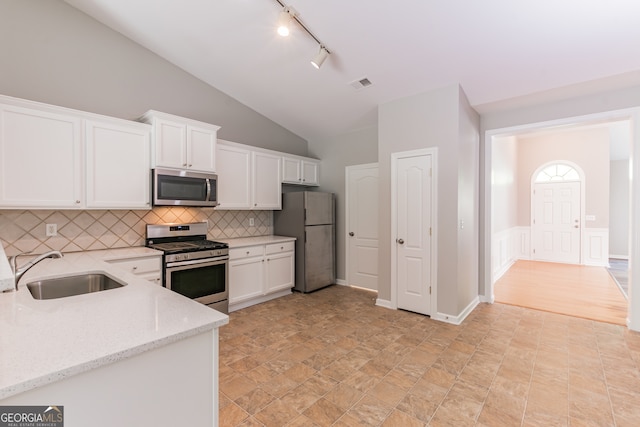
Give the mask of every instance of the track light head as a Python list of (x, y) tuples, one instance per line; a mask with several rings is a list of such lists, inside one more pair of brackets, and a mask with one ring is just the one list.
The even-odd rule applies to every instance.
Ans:
[(311, 61), (311, 64), (317, 69), (319, 69), (328, 56), (329, 54), (328, 50), (323, 46), (321, 45), (319, 50), (317, 54), (315, 55)]
[(291, 24), (295, 16), (295, 10), (290, 7), (285, 7), (283, 11), (281, 12), (279, 16), (277, 30), (278, 34), (284, 37), (288, 36), (290, 34)]

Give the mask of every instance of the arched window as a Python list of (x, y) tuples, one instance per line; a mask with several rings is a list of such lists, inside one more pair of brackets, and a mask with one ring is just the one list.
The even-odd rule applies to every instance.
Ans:
[(580, 181), (580, 176), (577, 170), (570, 166), (566, 164), (560, 163), (556, 163), (546, 167), (539, 172), (535, 179), (535, 182), (545, 182), (568, 181)]

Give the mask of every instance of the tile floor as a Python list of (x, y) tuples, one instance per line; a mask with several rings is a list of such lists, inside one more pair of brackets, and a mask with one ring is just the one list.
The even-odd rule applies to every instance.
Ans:
[(500, 304), (480, 304), (459, 327), (434, 321), (425, 316), (375, 306), (375, 293), (338, 286), (331, 287), (308, 295), (295, 294), (232, 313), (229, 324), (220, 331), (220, 426), (468, 426), (640, 426), (640, 334), (628, 331), (625, 327)]

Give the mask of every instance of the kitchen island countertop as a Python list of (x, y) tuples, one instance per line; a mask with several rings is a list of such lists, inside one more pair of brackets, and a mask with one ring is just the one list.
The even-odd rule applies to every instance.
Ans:
[[(46, 259), (27, 272), (20, 282), (19, 291), (0, 293), (0, 400), (84, 372), (217, 328), (228, 323), (228, 316), (136, 276), (105, 261), (110, 259), (158, 255), (162, 253), (148, 248), (134, 248), (68, 253), (62, 259)], [(49, 300), (35, 300), (25, 285), (35, 280), (87, 273), (88, 272), (104, 272), (126, 283), (123, 287), (94, 293)], [(0, 258), (7, 259), (0, 244)], [(0, 278), (7, 273), (0, 268)]]

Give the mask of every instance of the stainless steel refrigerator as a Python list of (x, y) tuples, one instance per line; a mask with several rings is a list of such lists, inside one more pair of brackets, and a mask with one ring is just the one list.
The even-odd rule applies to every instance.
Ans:
[(335, 209), (333, 193), (307, 191), (283, 193), (282, 210), (274, 212), (274, 234), (279, 235), (296, 237), (295, 248), (295, 290), (306, 293), (328, 286), (335, 283)]

